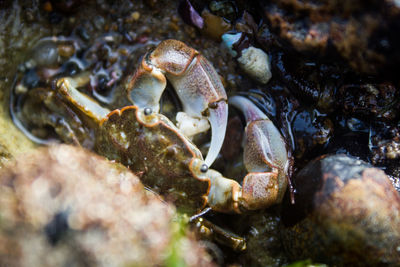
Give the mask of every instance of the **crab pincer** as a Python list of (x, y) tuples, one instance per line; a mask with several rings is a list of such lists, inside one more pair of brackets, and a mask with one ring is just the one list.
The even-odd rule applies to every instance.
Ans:
[[(182, 104), (184, 112), (190, 117), (200, 120), (205, 118), (210, 122), (212, 132), (210, 148), (204, 162), (209, 166), (214, 162), (221, 148), (224, 138), (226, 129), (228, 112), (226, 92), (216, 71), (209, 61), (196, 50), (177, 40), (164, 40), (153, 50), (148, 52), (143, 58), (139, 67), (129, 83), (127, 89), (131, 101), (141, 109), (150, 108), (155, 112), (159, 112), (159, 102), (168, 80), (174, 88)], [(186, 129), (179, 128), (184, 134)], [(198, 129), (197, 132), (201, 132), (205, 129)]]
[(281, 202), (287, 187), (288, 182), (289, 164), (288, 154), (285, 141), (278, 130), (271, 121), (256, 105), (246, 98), (241, 96), (234, 96), (229, 99), (229, 103), (243, 112), (247, 123), (245, 131), (244, 152), (244, 163), (248, 173), (243, 180), (241, 196), (239, 199), (239, 205), (244, 208), (250, 210), (265, 208), (277, 203)]

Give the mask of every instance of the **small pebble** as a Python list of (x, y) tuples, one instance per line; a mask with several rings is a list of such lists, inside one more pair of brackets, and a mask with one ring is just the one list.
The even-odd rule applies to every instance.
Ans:
[(62, 44), (58, 46), (58, 51), (59, 55), (66, 58), (70, 58), (75, 53), (75, 49), (72, 45), (68, 44)]
[(48, 1), (46, 1), (43, 6), (43, 10), (47, 12), (49, 12), (53, 11), (52, 4)]
[(136, 21), (139, 20), (140, 16), (140, 13), (137, 11), (136, 11), (131, 14), (131, 18)]
[(37, 66), (44, 67), (49, 67), (53, 66), (57, 64), (58, 56), (58, 51), (57, 46), (54, 42), (50, 41), (43, 41), (45, 42), (41, 42), (34, 48), (33, 53), (33, 59)]

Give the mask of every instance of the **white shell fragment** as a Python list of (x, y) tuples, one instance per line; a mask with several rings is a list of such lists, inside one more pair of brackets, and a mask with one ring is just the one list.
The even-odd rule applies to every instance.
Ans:
[(265, 84), (269, 81), (272, 76), (270, 63), (268, 55), (262, 50), (258, 48), (252, 46), (242, 51), (242, 55), (238, 59), (239, 64), (243, 71), (257, 81), (263, 84)]
[(203, 117), (204, 118), (195, 118), (188, 115), (187, 113), (183, 112), (178, 112), (176, 116), (177, 126), (179, 128), (180, 132), (184, 134), (187, 138), (192, 139), (195, 135), (199, 133), (206, 132), (210, 127), (210, 125), (207, 119)]

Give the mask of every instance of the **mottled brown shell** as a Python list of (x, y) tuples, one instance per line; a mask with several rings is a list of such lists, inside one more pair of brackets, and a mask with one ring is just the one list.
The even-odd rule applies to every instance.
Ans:
[(101, 132), (97, 141), (96, 148), (97, 152), (130, 167), (136, 174), (140, 176), (142, 182), (153, 190), (165, 196), (167, 200), (175, 203), (178, 207), (184, 211), (193, 213), (202, 209), (206, 204), (206, 197), (209, 191), (210, 183), (207, 179), (203, 180), (195, 175), (192, 168), (192, 162), (196, 159), (202, 159), (202, 155), (194, 145), (177, 133), (175, 128), (170, 121), (160, 114), (153, 114), (153, 119), (147, 124), (142, 124), (141, 111), (135, 106), (129, 106), (119, 110), (115, 110), (109, 114), (107, 119), (102, 122)]

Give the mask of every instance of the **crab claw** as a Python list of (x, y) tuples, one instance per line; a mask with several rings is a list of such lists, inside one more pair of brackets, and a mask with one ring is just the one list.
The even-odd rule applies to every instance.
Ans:
[(249, 173), (244, 180), (240, 205), (245, 208), (250, 210), (255, 209), (265, 208), (282, 201), (288, 182), (288, 170), (289, 166), (288, 153), (286, 148), (286, 144), (280, 133), (269, 118), (248, 99), (240, 96), (235, 96), (229, 99), (229, 103), (241, 110), (245, 116), (247, 124), (245, 131), (244, 158), (244, 164)]
[(144, 58), (141, 63), (127, 87), (128, 96), (129, 100), (140, 108), (151, 108), (154, 112), (159, 113), (159, 103), (162, 94), (166, 86), (167, 82), (165, 77), (163, 73), (158, 69), (148, 64), (145, 58)]
[(207, 197), (209, 206), (214, 210), (227, 213), (230, 212), (240, 213), (238, 202), (240, 197), (241, 188), (239, 184), (235, 181), (224, 177), (218, 172), (211, 169), (207, 171), (207, 176), (210, 180), (210, 184), (211, 184), (209, 193)]
[(218, 155), (223, 143), (226, 131), (228, 114), (227, 109), (227, 104), (224, 102), (218, 102), (217, 107), (209, 110), (209, 120), (211, 127), (211, 141), (210, 148), (205, 159), (205, 163), (210, 167)]
[[(171, 82), (182, 104), (184, 112), (189, 116), (198, 120), (205, 118), (210, 122), (212, 134), (210, 148), (205, 160), (206, 164), (209, 166), (214, 162), (222, 146), (225, 134), (227, 123), (227, 98), (226, 93), (219, 76), (209, 61), (202, 56), (198, 51), (177, 40), (165, 40), (158, 45), (155, 49), (144, 56), (141, 65), (132, 79), (128, 86), (128, 91), (132, 102), (140, 108), (152, 107), (156, 113), (159, 111), (159, 101), (166, 84), (165, 76)], [(194, 135), (203, 131), (204, 127), (195, 128), (188, 131), (181, 127), (180, 129), (183, 133), (190, 132)], [(191, 124), (191, 127), (196, 124)]]

